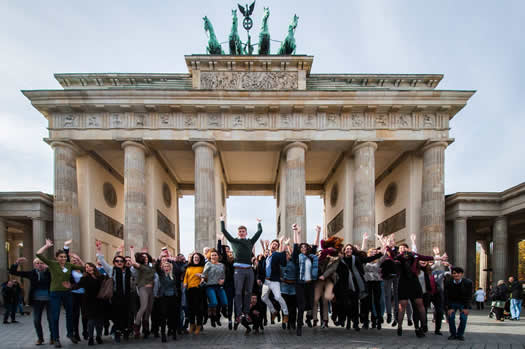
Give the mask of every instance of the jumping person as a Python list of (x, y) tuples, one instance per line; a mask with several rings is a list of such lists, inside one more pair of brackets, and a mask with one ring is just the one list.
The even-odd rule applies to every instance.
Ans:
[(272, 321), (274, 321), (278, 314), (270, 299), (270, 292), (272, 292), (275, 300), (279, 303), (283, 312), (283, 322), (285, 325), (288, 321), (288, 310), (287, 305), (281, 294), (280, 287), (281, 267), (285, 267), (287, 262), (286, 255), (282, 250), (283, 246), (282, 241), (276, 239), (271, 242), (269, 256), (261, 260), (262, 266), (258, 269), (263, 272), (258, 275), (258, 284), (262, 286), (262, 293), (261, 298), (268, 308), (270, 312)]
[(189, 313), (190, 333), (197, 335), (201, 332), (202, 328), (203, 320), (202, 304), (205, 297), (201, 285), (203, 282), (202, 275), (204, 267), (204, 257), (199, 253), (195, 253), (189, 257), (189, 263), (184, 276), (183, 285), (184, 289), (186, 289), (186, 296)]
[(312, 328), (312, 307), (314, 295), (314, 284), (318, 276), (318, 258), (316, 254), (317, 246), (319, 242), (319, 237), (321, 230), (321, 226), (316, 226), (316, 237), (313, 247), (301, 241), (300, 233), (301, 229), (296, 223), (292, 227), (294, 234), (294, 247), (292, 255), (292, 259), (296, 264), (296, 270), (297, 272), (295, 290), (296, 288), (297, 314), (297, 325), (296, 332), (297, 336), (302, 336), (302, 328), (304, 325), (304, 312), (307, 311), (307, 318), (306, 323)]
[(49, 248), (53, 246), (53, 242), (46, 238), (46, 243), (37, 251), (36, 256), (47, 265), (51, 275), (50, 292), (50, 301), (52, 317), (52, 324), (51, 328), (52, 336), (56, 349), (61, 347), (59, 335), (59, 321), (61, 306), (62, 304), (66, 311), (66, 320), (67, 336), (74, 344), (78, 343), (73, 334), (73, 324), (72, 297), (69, 289), (62, 284), (70, 281), (72, 270), (84, 270), (82, 266), (72, 264), (68, 262), (66, 253), (62, 250), (58, 250), (55, 254), (56, 260), (52, 260), (46, 257), (43, 253)]
[(146, 253), (135, 253), (132, 245), (130, 251), (132, 265), (137, 275), (136, 280), (140, 301), (140, 307), (136, 315), (133, 328), (135, 337), (137, 340), (140, 336), (140, 327), (142, 322), (145, 339), (149, 337), (149, 323), (153, 302), (153, 289), (155, 277), (155, 269), (149, 264), (152, 263), (152, 259), (150, 255)]
[(220, 217), (221, 225), (221, 230), (225, 237), (229, 242), (233, 250), (234, 258), (234, 265), (235, 311), (237, 324), (244, 320), (245, 323), (249, 322), (250, 303), (254, 280), (254, 274), (252, 268), (252, 250), (262, 233), (261, 219), (257, 218), (258, 228), (254, 236), (250, 239), (247, 238), (247, 230), (245, 226), (238, 226), (237, 239), (230, 235), (226, 229), (223, 216)]
[[(205, 290), (208, 300), (208, 318), (210, 319), (212, 327), (215, 327), (220, 313), (219, 309), (227, 310), (227, 304), (228, 302), (224, 288), (225, 274), (225, 265), (219, 262), (219, 255), (216, 249), (213, 248), (208, 250), (209, 256), (208, 261), (205, 265), (202, 273), (203, 277), (206, 282), (206, 286)], [(227, 312), (225, 311), (222, 315), (227, 316)]]
[[(16, 260), (9, 270), (9, 274), (29, 279), (30, 283), (29, 301), (33, 308), (33, 322), (38, 339), (37, 340), (36, 345), (42, 345), (44, 341), (42, 326), (41, 321), (44, 308), (46, 311), (47, 319), (50, 332), (51, 330), (52, 318), (50, 305), (49, 302), (49, 291), (51, 280), (51, 275), (47, 267), (48, 266), (36, 257), (33, 261), (33, 270), (29, 271), (19, 271), (18, 266), (26, 262), (26, 258), (22, 257)], [(52, 339), (51, 332), (50, 334), (50, 345)]]

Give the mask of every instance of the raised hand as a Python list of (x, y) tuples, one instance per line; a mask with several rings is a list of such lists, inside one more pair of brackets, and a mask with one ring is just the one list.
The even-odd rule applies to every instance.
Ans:
[(148, 253), (148, 248), (144, 247), (141, 249), (142, 254), (143, 253)]
[(46, 239), (45, 247), (48, 248), (53, 246), (53, 241), (49, 240), (51, 239)]
[(321, 231), (321, 226), (320, 225), (316, 225), (315, 228), (316, 233), (319, 234)]
[(364, 232), (363, 235), (363, 240), (368, 240), (369, 237), (368, 232)]
[(68, 281), (63, 281), (62, 284), (62, 286), (68, 289), (72, 288), (71, 287), (71, 283)]
[(256, 218), (257, 223), (261, 223), (262, 219), (261, 221), (261, 218)]
[(438, 255), (440, 254), (440, 250), (439, 247), (433, 247), (433, 251), (434, 255)]
[(102, 248), (102, 242), (98, 240), (95, 241), (96, 251), (98, 253), (100, 253)]
[(219, 218), (221, 222), (224, 221), (225, 218), (222, 214)]
[(290, 238), (288, 238), (284, 240), (284, 245), (288, 245), (290, 241)]
[(122, 254), (122, 253), (124, 250), (124, 245), (121, 245), (121, 246), (116, 249), (118, 250), (116, 250), (118, 254)]
[(72, 242), (72, 239), (68, 240), (64, 242), (64, 246), (69, 247), (69, 246)]
[(23, 264), (28, 260), (25, 257), (22, 257), (18, 258), (15, 262), (15, 264)]
[(298, 226), (295, 222), (293, 225), (292, 223), (292, 229), (293, 231), (297, 231), (298, 230)]
[(410, 237), (411, 240), (414, 244), (416, 240), (416, 235), (415, 234), (411, 234)]

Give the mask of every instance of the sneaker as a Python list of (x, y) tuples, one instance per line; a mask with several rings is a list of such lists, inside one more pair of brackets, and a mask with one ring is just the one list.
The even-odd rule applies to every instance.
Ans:
[(306, 325), (310, 328), (312, 328), (312, 322), (310, 318), (307, 318), (306, 321)]
[(276, 312), (272, 312), (271, 315), (271, 324), (274, 324), (275, 322), (275, 318), (277, 317), (278, 313)]
[(73, 336), (68, 336), (68, 337), (71, 341), (72, 343), (76, 344), (78, 343), (77, 339)]
[(38, 345), (42, 345), (44, 344), (44, 340), (42, 339), (38, 339), (35, 344), (35, 345), (40, 346)]
[(397, 322), (396, 320), (393, 320), (392, 325), (392, 327), (396, 327), (398, 323)]
[(57, 338), (54, 343), (54, 347), (56, 348), (60, 348), (62, 347), (60, 342)]

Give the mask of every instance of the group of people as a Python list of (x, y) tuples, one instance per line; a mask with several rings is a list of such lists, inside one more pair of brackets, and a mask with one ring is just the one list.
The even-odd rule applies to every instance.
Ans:
[[(59, 321), (62, 305), (65, 309), (67, 336), (74, 344), (86, 339), (90, 345), (103, 343), (102, 335), (110, 330), (115, 342), (134, 338), (160, 337), (163, 343), (182, 334), (198, 335), (208, 322), (213, 327), (222, 326), (221, 321), (227, 322), (230, 331), (242, 326), (246, 333), (263, 333), (269, 317), (272, 324), (280, 320), (282, 328), (301, 336), (304, 328), (329, 327), (329, 314), (334, 325), (355, 331), (372, 328), (381, 330), (385, 322), (398, 329), (396, 334), (402, 337), (404, 319), (407, 312), (409, 326), (414, 325), (416, 337), (424, 337), (428, 330), (427, 315), (433, 303), (434, 333), (440, 336), (443, 316), (447, 315), (451, 339), (463, 340), (472, 296), (472, 281), (463, 278), (463, 269), (448, 264), (447, 255), (434, 248), (434, 257), (417, 254), (415, 235), (411, 236), (412, 246), (403, 243), (396, 245), (393, 234), (387, 237), (377, 236), (380, 247), (369, 247), (368, 234), (364, 234), (361, 246), (353, 245), (336, 236), (320, 238), (321, 228), (317, 225), (315, 240), (311, 245), (302, 239), (301, 228), (295, 224), (291, 227), (293, 240), (283, 238), (261, 242), (264, 252), (255, 256), (255, 246), (262, 233), (261, 220), (257, 219), (257, 232), (249, 238), (246, 226), (239, 226), (235, 237), (226, 230), (224, 218), (220, 216), (222, 233), (215, 247), (191, 253), (187, 259), (181, 254), (173, 257), (165, 247), (155, 260), (145, 249), (138, 252), (131, 246), (128, 256), (120, 247), (110, 264), (101, 251), (101, 242), (96, 242), (96, 263), (85, 262), (68, 248), (72, 241), (66, 241), (64, 248), (56, 251), (54, 260), (44, 253), (54, 245), (49, 239), (37, 252), (32, 271), (17, 270), (26, 258), (20, 258), (10, 269), (10, 273), (31, 280), (30, 300), (34, 310), (34, 323), (38, 345), (45, 343), (41, 320), (45, 308), (50, 330), (50, 343), (60, 348)], [(460, 314), (459, 327), (455, 323), (456, 313)]]

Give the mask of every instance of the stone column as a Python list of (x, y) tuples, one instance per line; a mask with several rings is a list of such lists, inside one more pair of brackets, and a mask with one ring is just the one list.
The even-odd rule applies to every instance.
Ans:
[(294, 142), (287, 145), (283, 150), (285, 157), (286, 184), (285, 193), (280, 193), (285, 195), (285, 221), (281, 221), (281, 230), (286, 237), (293, 239), (291, 227), (293, 224), (297, 224), (302, 228), (301, 235), (302, 241), (306, 241), (306, 234), (308, 229), (306, 225), (306, 206), (305, 193), (306, 189), (305, 174), (305, 154), (307, 150), (307, 144), (300, 142)]
[(143, 144), (132, 141), (125, 141), (122, 145), (125, 157), (124, 170), (124, 243), (126, 251), (129, 251), (130, 246), (134, 246), (136, 251), (147, 247), (148, 235), (146, 228), (146, 209), (145, 166), (147, 149)]
[(355, 177), (354, 186), (353, 228), (353, 244), (361, 244), (363, 233), (367, 232), (369, 236), (368, 244), (371, 248), (375, 240), (376, 225), (375, 218), (375, 152), (377, 148), (377, 144), (373, 142), (366, 142), (356, 145), (352, 150), (354, 157), (354, 173)]
[(421, 229), (422, 236), (420, 238), (421, 243), (420, 252), (425, 255), (431, 255), (433, 247), (439, 247), (441, 251), (445, 251), (445, 212), (444, 189), (444, 156), (445, 150), (448, 144), (445, 142), (429, 142), (423, 149), (423, 167), (422, 190)]
[(482, 240), (480, 241), (481, 249), (480, 247), (479, 272), (479, 287), (482, 287), (485, 292), (489, 291), (488, 290), (488, 271), (486, 270), (488, 267), (489, 244), (487, 240)]
[[(4, 220), (0, 217), (0, 278), (1, 282), (3, 282), (7, 280), (8, 275), (7, 270), (8, 272), (7, 252), (6, 248), (7, 232), (7, 227)], [(3, 304), (3, 299), (2, 302)]]
[[(454, 221), (454, 254), (453, 265), (461, 267), (467, 270), (467, 234), (468, 236), (467, 227), (467, 218), (463, 217), (457, 217)], [(440, 249), (440, 251), (444, 251), (444, 249)]]
[(195, 250), (202, 253), (204, 247), (211, 247), (215, 246), (215, 241), (211, 242), (209, 237), (216, 234), (216, 221), (219, 217), (216, 217), (215, 186), (215, 175), (214, 156), (216, 152), (216, 147), (212, 144), (208, 142), (196, 142), (192, 147), (195, 154), (195, 238), (194, 242)]
[(62, 249), (65, 240), (66, 241), (72, 238), (73, 242), (71, 247), (73, 251), (80, 251), (80, 234), (79, 213), (77, 183), (77, 176), (76, 159), (78, 152), (76, 148), (70, 143), (62, 142), (51, 142), (51, 146), (54, 150), (54, 190), (55, 194), (54, 205), (54, 217), (53, 221), (54, 227), (54, 250)]
[(34, 256), (40, 247), (44, 246), (45, 245), (46, 233), (46, 221), (40, 218), (33, 218), (32, 221), (32, 242), (33, 248), (32, 255)]
[(493, 256), (492, 260), (493, 266), (493, 281), (494, 285), (500, 280), (506, 280), (507, 276), (508, 252), (508, 226), (507, 217), (501, 216), (495, 219), (493, 230)]

